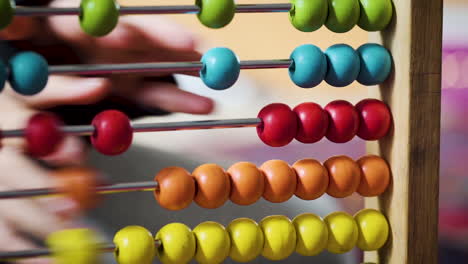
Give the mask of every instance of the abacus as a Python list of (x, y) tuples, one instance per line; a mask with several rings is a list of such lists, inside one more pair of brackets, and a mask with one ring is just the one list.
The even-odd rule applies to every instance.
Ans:
[[(236, 163), (226, 171), (216, 164), (203, 164), (191, 173), (180, 167), (169, 167), (160, 171), (152, 182), (100, 185), (92, 172), (82, 169), (57, 173), (64, 183), (61, 188), (1, 191), (0, 199), (59, 194), (65, 194), (77, 199), (84, 208), (94, 203), (96, 194), (145, 190), (153, 191), (159, 204), (167, 210), (182, 210), (194, 200), (201, 208), (216, 209), (229, 199), (239, 205), (248, 206), (262, 197), (273, 203), (285, 202), (294, 194), (303, 200), (314, 200), (325, 193), (336, 198), (343, 198), (355, 192), (366, 197), (366, 208), (353, 217), (343, 212), (332, 213), (323, 219), (307, 212), (291, 220), (284, 216), (268, 216), (258, 224), (247, 218), (233, 220), (226, 228), (215, 222), (203, 222), (192, 230), (180, 222), (165, 225), (154, 237), (144, 227), (126, 226), (115, 235), (113, 243), (99, 244), (90, 229), (66, 230), (52, 234), (47, 241), (48, 248), (17, 252), (0, 252), (0, 260), (53, 255), (58, 263), (70, 263), (71, 255), (76, 263), (93, 263), (100, 252), (114, 251), (119, 263), (150, 263), (155, 255), (164, 263), (186, 263), (194, 258), (200, 263), (221, 263), (228, 256), (238, 262), (248, 262), (261, 255), (269, 260), (284, 260), (295, 251), (302, 255), (313, 256), (324, 250), (339, 254), (357, 247), (365, 251), (365, 261), (381, 263), (437, 263), (437, 241), (439, 148), (442, 0), (293, 0), (289, 3), (237, 5), (231, 0), (198, 0), (194, 6), (163, 6), (121, 7), (113, 0), (82, 0), (80, 8), (16, 7), (9, 1), (2, 1), (0, 26), (6, 27), (14, 16), (78, 15), (83, 31), (97, 38), (110, 33), (118, 22), (119, 14), (197, 14), (201, 24), (211, 28), (221, 28), (228, 25), (237, 12), (289, 12), (290, 21), (296, 29), (306, 32), (317, 30), (324, 25), (333, 32), (345, 33), (356, 25), (369, 32), (371, 42), (356, 50), (345, 44), (334, 45), (324, 52), (313, 45), (303, 45), (294, 50), (289, 59), (273, 59), (254, 61), (239, 61), (234, 52), (226, 48), (216, 48), (206, 52), (200, 62), (130, 64), (114, 65), (71, 65), (49, 66), (40, 55), (30, 52), (17, 54), (6, 64), (0, 65), (0, 78), (3, 82), (8, 79), (13, 89), (23, 95), (37, 94), (46, 86), (48, 74), (109, 74), (135, 72), (198, 72), (207, 87), (217, 90), (227, 89), (235, 83), (242, 69), (287, 68), (292, 81), (299, 87), (308, 88), (316, 86), (325, 80), (331, 86), (344, 87), (355, 81), (368, 86), (371, 99), (365, 99), (354, 106), (348, 102), (340, 100), (331, 102), (325, 107), (310, 102), (301, 104), (292, 109), (285, 104), (277, 103), (265, 106), (255, 118), (245, 119), (149, 124), (132, 124), (124, 113), (112, 110), (100, 113), (90, 126), (65, 126), (54, 116), (42, 113), (32, 117), (25, 129), (2, 131), (2, 137), (26, 137), (30, 154), (40, 157), (52, 153), (65, 134), (91, 135), (93, 146), (105, 155), (119, 155), (131, 145), (133, 132), (255, 126), (260, 139), (270, 147), (283, 147), (295, 139), (303, 143), (314, 143), (325, 137), (335, 143), (345, 143), (357, 136), (368, 141), (368, 155), (356, 161), (344, 156), (332, 157), (322, 164), (314, 159), (303, 159), (291, 166), (280, 160), (268, 161), (258, 168), (250, 162)], [(80, 182), (79, 188), (71, 188)]]

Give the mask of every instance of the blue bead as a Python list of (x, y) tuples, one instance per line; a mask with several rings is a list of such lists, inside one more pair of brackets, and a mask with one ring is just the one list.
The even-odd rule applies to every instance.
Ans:
[(292, 81), (298, 86), (304, 88), (309, 88), (314, 87), (321, 83), (324, 79), (327, 71), (327, 64), (326, 57), (320, 49), (314, 45), (306, 44), (298, 47), (293, 51), (290, 57), (292, 63), (289, 69), (289, 75)]
[(325, 52), (327, 58), (328, 66), (327, 73), (325, 79), (326, 82), (331, 85), (337, 87), (343, 87), (348, 85), (355, 81), (359, 73), (360, 69), (360, 62), (359, 57), (357, 53), (351, 46), (344, 44), (337, 44), (328, 48)]
[(1, 59), (0, 61), (0, 91), (2, 91), (4, 89), (5, 83), (8, 77), (7, 74), (7, 67), (3, 61)]
[(200, 72), (200, 76), (203, 81), (206, 85), (212, 89), (217, 90), (223, 90), (228, 88), (232, 86), (237, 80), (239, 76), (240, 72), (240, 64), (239, 60), (233, 51), (227, 48), (220, 47), (211, 49), (204, 54), (201, 60), (203, 66)]
[(11, 59), (9, 63), (10, 67), (10, 78), (9, 78), (11, 86), (14, 90), (20, 94), (25, 95), (34, 95), (42, 91), (45, 87), (48, 81), (48, 64), (46, 60), (40, 55), (36, 53), (32, 52), (21, 52), (16, 55)]
[(390, 54), (388, 50), (382, 46), (374, 43), (368, 43), (370, 44), (365, 44), (359, 47), (357, 51), (360, 59), (360, 72), (357, 78), (358, 82), (364, 85), (376, 85), (381, 83), (385, 81), (388, 77), (391, 71), (392, 65), (392, 59)]

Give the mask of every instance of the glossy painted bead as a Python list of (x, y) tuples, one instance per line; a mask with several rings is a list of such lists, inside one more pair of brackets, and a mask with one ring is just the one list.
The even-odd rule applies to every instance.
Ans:
[(230, 200), (234, 203), (240, 205), (250, 205), (256, 202), (262, 195), (264, 191), (265, 182), (263, 173), (259, 170), (255, 164), (248, 162), (239, 162), (234, 164), (229, 168), (227, 172), (230, 177), (231, 181), (231, 187)]
[(25, 139), (27, 143), (28, 153), (36, 157), (43, 157), (54, 153), (63, 141), (65, 134), (61, 131), (62, 121), (58, 117), (53, 114), (47, 113), (35, 113), (29, 120), (26, 126), (25, 131)]
[(259, 256), (263, 250), (264, 241), (264, 237), (263, 233), (261, 229), (256, 222), (250, 219), (246, 218), (240, 218), (234, 220), (228, 225), (227, 230), (229, 234), (231, 239), (231, 243), (230, 258), (237, 262), (245, 263), (253, 260)]
[(390, 110), (388, 106), (383, 102), (379, 100), (375, 99), (364, 99), (358, 103), (355, 107), (359, 117), (359, 128), (356, 135), (365, 140), (378, 140), (386, 136), (390, 129), (392, 122), (392, 118)]
[(101, 184), (102, 177), (100, 173), (93, 169), (81, 167), (68, 167), (53, 171), (52, 176), (57, 182), (57, 189), (61, 192), (65, 193), (67, 196), (75, 201), (79, 207), (76, 209), (85, 210), (95, 208), (99, 200), (99, 196), (96, 192), (96, 188)]
[(295, 49), (290, 56), (292, 62), (289, 68), (289, 75), (292, 81), (298, 86), (304, 88), (309, 88), (314, 87), (321, 83), (324, 79), (327, 71), (327, 61), (325, 56), (323, 52), (317, 46), (309, 44), (299, 46)]
[(259, 112), (258, 117), (263, 121), (257, 128), (257, 133), (260, 139), (266, 144), (272, 147), (281, 147), (286, 145), (290, 143), (295, 137), (297, 133), (297, 129), (298, 125), (297, 116), (287, 105), (279, 103), (274, 103), (266, 106)]
[(358, 236), (357, 245), (361, 250), (368, 251), (372, 251), (380, 249), (386, 242), (388, 238), (389, 234), (389, 225), (387, 220), (385, 216), (380, 212), (376, 210), (372, 209), (363, 209), (357, 213), (354, 217), (357, 224), (358, 230)]
[(190, 262), (195, 255), (196, 247), (196, 242), (195, 237), (191, 229), (185, 225), (180, 223), (170, 223), (161, 228), (155, 236), (155, 240), (160, 240), (162, 245), (162, 246), (157, 248), (156, 254), (162, 264), (185, 264)]
[(326, 134), (329, 124), (329, 117), (327, 112), (319, 105), (311, 102), (308, 102), (297, 105), (293, 110), (296, 114), (298, 118), (298, 128), (297, 133), (295, 139), (303, 143), (314, 143), (320, 141)]
[(226, 259), (230, 252), (231, 246), (231, 242), (230, 237), (224, 226), (218, 223), (209, 221), (210, 222), (204, 222), (195, 227), (193, 231), (196, 241), (196, 248), (195, 259), (198, 263), (203, 264), (215, 264), (222, 263)]
[(297, 29), (304, 32), (311, 32), (319, 29), (325, 23), (328, 13), (328, 5), (327, 0), (310, 1), (308, 0), (291, 0), (291, 9), (289, 12), (289, 18), (293, 26)]
[(1, 0), (0, 3), (0, 30), (5, 28), (9, 25), (10, 25), (12, 21), (14, 16), (14, 12), (15, 2), (12, 0)]
[(393, 14), (393, 5), (391, 0), (359, 0), (360, 4), (360, 17), (358, 23), (359, 27), (367, 31), (379, 31), (385, 29), (390, 22), (392, 18)]
[(378, 196), (385, 192), (390, 182), (391, 178), (391, 173), (390, 168), (386, 161), (380, 157), (375, 155), (367, 155), (360, 158), (357, 162), (361, 170), (361, 179), (357, 191), (361, 196), (368, 197)]
[(224, 90), (234, 85), (238, 78), (240, 73), (240, 62), (238, 58), (235, 53), (231, 50), (223, 47), (219, 47), (208, 50), (202, 57), (200, 61), (204, 64), (200, 72), (200, 76), (205, 85), (212, 89), (217, 90)]
[(81, 11), (79, 18), (80, 24), (83, 31), (92, 36), (97, 37), (101, 37), (106, 35), (110, 33), (117, 25), (119, 18), (119, 6), (116, 0), (82, 0), (80, 5)]
[(329, 124), (326, 135), (327, 139), (333, 142), (338, 143), (344, 143), (350, 141), (356, 134), (358, 130), (359, 126), (359, 116), (354, 106), (348, 102), (342, 100), (338, 100), (329, 103), (325, 108), (325, 111), (327, 111), (329, 116)]
[(107, 110), (96, 115), (92, 121), (92, 125), (94, 126), (95, 130), (91, 137), (91, 141), (95, 149), (101, 153), (107, 155), (118, 155), (126, 151), (131, 145), (133, 138), (133, 130), (131, 126), (129, 118), (122, 112), (115, 110)]
[(260, 226), (264, 234), (264, 244), (262, 254), (267, 259), (276, 261), (285, 259), (293, 253), (296, 247), (296, 231), (290, 219), (285, 216), (275, 215), (273, 216), (269, 216), (260, 221)]
[(329, 183), (328, 187), (327, 192), (330, 196), (337, 198), (343, 198), (349, 196), (354, 193), (357, 189), (360, 183), (361, 177), (361, 172), (360, 168), (356, 162), (350, 158), (346, 156), (336, 156), (332, 157), (325, 161), (324, 166), (328, 170), (329, 178)]
[(329, 179), (328, 172), (322, 164), (316, 160), (312, 159), (303, 159), (296, 162), (292, 166), (296, 173), (297, 177), (297, 185), (295, 193), (296, 196), (304, 200), (313, 200), (318, 198), (322, 196), (326, 191), (328, 187), (329, 183)]
[(166, 209), (171, 210), (180, 210), (188, 207), (193, 200), (195, 196), (195, 182), (193, 178), (188, 171), (183, 168), (177, 167), (169, 167), (162, 170), (155, 176), (154, 180), (158, 182), (159, 188), (155, 189), (154, 194), (156, 199), (161, 206)]
[(233, 20), (236, 10), (236, 6), (234, 0), (196, 0), (196, 5), (200, 8), (200, 12), (198, 14), (198, 18), (202, 24), (210, 28), (217, 29), (221, 28), (229, 24)]
[(265, 177), (265, 187), (263, 195), (264, 199), (273, 203), (281, 203), (286, 201), (290, 199), (296, 190), (297, 180), (295, 172), (285, 161), (277, 160), (269, 160), (261, 165), (260, 169), (263, 173)]
[(353, 28), (357, 23), (359, 19), (360, 15), (360, 8), (358, 0), (328, 0), (329, 5), (328, 8), (328, 16), (327, 20), (325, 24), (328, 29), (334, 32), (339, 33), (343, 33), (347, 32)]
[(304, 256), (314, 256), (318, 254), (324, 250), (327, 246), (328, 242), (328, 229), (326, 225), (320, 217), (314, 214), (309, 213), (305, 213), (295, 217), (293, 220), (293, 224), (296, 230), (297, 237), (296, 252)]
[(34, 95), (42, 91), (47, 86), (49, 72), (48, 69), (48, 64), (44, 57), (34, 52), (20, 52), (10, 59), (9, 63), (10, 73), (9, 78), (10, 84), (13, 90), (22, 95)]
[(346, 44), (336, 44), (329, 47), (325, 52), (328, 67), (327, 69), (327, 73), (325, 77), (325, 81), (329, 84), (336, 87), (343, 87), (349, 85), (356, 80), (359, 74), (360, 70), (360, 60), (357, 52), (350, 46)]
[(348, 252), (356, 246), (358, 238), (358, 228), (356, 223), (353, 217), (345, 212), (334, 212), (325, 217), (324, 221), (328, 228), (328, 239), (327, 250), (332, 253), (336, 254), (340, 254)]
[(99, 259), (100, 255), (99, 249), (97, 248), (99, 241), (98, 237), (95, 232), (89, 229), (67, 229), (54, 232), (49, 235), (46, 240), (46, 244), (52, 253), (51, 256), (55, 264), (81, 264), (85, 263), (90, 264), (96, 264), (100, 263)]
[(392, 58), (390, 53), (387, 49), (382, 46), (378, 44), (368, 43), (361, 46), (357, 49), (357, 53), (359, 57), (360, 61), (360, 71), (357, 77), (358, 82), (364, 85), (375, 85), (380, 84), (387, 80), (391, 72), (392, 68)]
[(116, 261), (120, 264), (133, 264), (137, 263), (142, 264), (152, 264), (155, 257), (155, 241), (150, 231), (143, 227), (139, 226), (127, 226), (117, 232), (114, 237), (113, 241), (116, 247), (114, 253)]
[(198, 167), (193, 171), (192, 175), (195, 179), (197, 184), (197, 189), (194, 200), (198, 205), (204, 208), (211, 209), (217, 208), (221, 206), (228, 200), (230, 193), (231, 189), (231, 185), (229, 177), (223, 168), (218, 165), (214, 164), (205, 164)]

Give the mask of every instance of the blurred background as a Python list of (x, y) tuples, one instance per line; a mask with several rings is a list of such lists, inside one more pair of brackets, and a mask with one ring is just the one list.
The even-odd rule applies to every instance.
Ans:
[[(218, 163), (226, 168), (237, 161), (250, 161), (259, 165), (270, 159), (281, 159), (291, 163), (303, 158), (310, 157), (323, 161), (332, 155), (348, 155), (356, 159), (365, 154), (364, 141), (357, 139), (342, 145), (331, 144), (325, 140), (313, 145), (306, 145), (295, 142), (283, 148), (268, 148), (257, 137), (255, 128), (137, 134), (134, 146), (125, 155), (109, 158), (94, 153), (93, 161), (96, 166), (107, 172), (117, 182), (151, 179), (158, 170), (168, 166), (181, 166), (190, 170), (203, 163)], [(468, 124), (464, 121), (468, 113), (468, 71), (468, 0), (444, 0), (443, 94), (442, 117), (440, 205), (440, 263), (462, 263), (468, 259), (468, 169), (466, 160), (468, 156)], [(198, 35), (200, 40), (200, 51), (219, 46), (230, 47), (242, 60), (265, 59), (287, 59), (293, 49), (302, 44), (311, 43), (325, 49), (336, 43), (347, 43), (356, 48), (367, 41), (367, 33), (357, 27), (347, 34), (335, 34), (324, 28), (312, 33), (300, 33), (289, 22), (287, 13), (265, 14), (237, 14), (231, 24), (222, 29), (214, 30), (203, 27), (194, 15), (173, 15), (168, 17), (188, 27)], [(292, 107), (302, 102), (311, 101), (324, 105), (332, 100), (343, 99), (355, 103), (367, 96), (367, 88), (355, 83), (345, 88), (334, 88), (323, 83), (314, 89), (302, 89), (295, 86), (290, 80), (286, 69), (270, 69), (266, 70), (245, 70), (241, 72), (241, 78), (235, 86), (225, 91), (212, 91), (206, 88), (201, 81), (194, 77), (176, 76), (181, 88), (214, 98), (217, 104), (215, 112), (208, 117), (179, 114), (142, 120), (142, 122), (154, 121), (199, 120), (205, 119), (255, 117), (260, 109), (267, 104), (275, 102), (287, 103)], [(139, 224), (155, 230), (170, 222), (179, 221), (194, 226), (203, 221), (214, 220), (226, 224), (237, 217), (248, 217), (259, 220), (268, 215), (283, 214), (293, 217), (301, 212), (312, 212), (324, 216), (332, 211), (343, 210), (353, 213), (364, 206), (360, 197), (355, 196), (344, 199), (332, 199), (326, 196), (314, 201), (305, 202), (295, 198), (283, 204), (275, 205), (263, 202), (247, 207), (241, 207), (228, 203), (220, 209), (208, 211), (194, 205), (182, 212), (168, 212), (160, 208), (149, 194), (132, 194), (131, 200), (128, 196), (116, 196), (107, 200), (101, 208), (93, 213), (98, 222), (107, 227), (110, 235), (126, 225)], [(357, 251), (341, 256), (323, 256), (319, 262), (336, 263), (356, 263), (360, 255)], [(162, 5), (193, 4), (193, 0), (160, 0), (156, 1), (138, 0), (121, 0), (121, 4), (158, 4)], [(240, 0), (236, 3), (281, 3), (285, 0)], [(294, 257), (287, 263), (311, 263), (318, 259)], [(265, 259), (259, 259), (257, 263), (266, 263)]]

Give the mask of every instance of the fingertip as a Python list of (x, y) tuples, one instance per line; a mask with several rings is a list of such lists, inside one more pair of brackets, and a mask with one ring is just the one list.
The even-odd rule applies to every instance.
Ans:
[(84, 164), (87, 158), (87, 151), (86, 144), (80, 139), (76, 137), (71, 136), (67, 136), (64, 140), (59, 146), (56, 152), (44, 158), (44, 160), (50, 163), (58, 166), (73, 165), (75, 166)]

